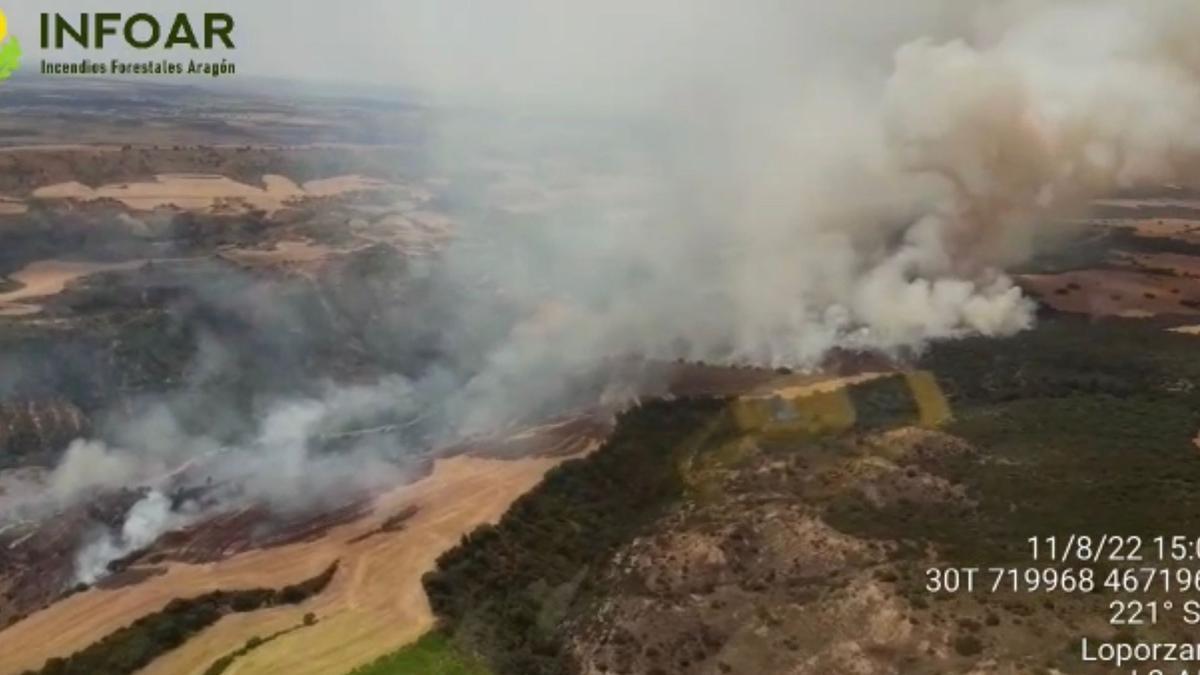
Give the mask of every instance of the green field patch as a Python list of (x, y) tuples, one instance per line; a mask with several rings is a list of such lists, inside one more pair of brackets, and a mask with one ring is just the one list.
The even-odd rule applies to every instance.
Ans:
[(350, 675), (491, 675), (491, 671), (475, 659), (459, 651), (444, 634), (435, 631), (427, 634), (414, 643), (354, 670)]

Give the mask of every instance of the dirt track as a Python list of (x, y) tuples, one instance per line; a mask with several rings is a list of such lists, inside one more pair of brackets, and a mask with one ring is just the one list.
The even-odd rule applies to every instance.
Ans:
[(153, 181), (107, 185), (93, 188), (75, 181), (44, 186), (33, 191), (34, 199), (72, 199), (82, 201), (101, 199), (115, 199), (131, 209), (147, 211), (162, 207), (171, 207), (187, 210), (204, 210), (213, 208), (228, 200), (239, 200), (256, 208), (271, 212), (281, 209), (291, 201), (304, 198), (337, 196), (344, 193), (378, 189), (385, 185), (380, 181), (353, 175), (335, 177), (310, 181), (301, 186), (284, 176), (268, 175), (263, 176), (263, 187), (248, 185), (220, 175), (198, 174), (160, 174)]
[(334, 251), (330, 247), (305, 241), (284, 240), (275, 243), (274, 248), (267, 250), (235, 248), (222, 251), (223, 256), (245, 264), (275, 265), (297, 263), (310, 263), (322, 261)]
[(794, 375), (776, 379), (749, 391), (744, 398), (767, 398), (780, 397), (789, 399), (832, 391), (888, 375), (888, 372), (866, 372), (842, 377), (833, 377), (821, 374), (809, 375)]
[[(372, 515), (334, 529), (320, 540), (242, 554), (218, 563), (206, 565), (171, 564), (166, 573), (130, 587), (82, 592), (35, 614), (0, 633), (0, 673), (15, 673), (40, 666), (47, 658), (67, 655), (144, 615), (162, 608), (171, 599), (217, 589), (277, 587), (311, 577), (337, 558), (342, 562), (338, 573), (325, 593), (301, 605), (229, 616), (141, 671), (152, 675), (199, 675), (217, 658), (240, 647), (252, 636), (263, 636), (299, 624), (307, 612), (315, 612), (320, 622), (266, 644), (235, 662), (226, 674), (336, 675), (404, 645), (432, 627), (433, 617), (419, 580), (441, 554), (481, 523), (496, 521), (515, 499), (532, 488), (564, 457), (499, 460), (461, 456), (437, 461), (432, 475), (381, 496)], [(350, 541), (373, 530), (410, 504), (419, 508), (400, 530)]]

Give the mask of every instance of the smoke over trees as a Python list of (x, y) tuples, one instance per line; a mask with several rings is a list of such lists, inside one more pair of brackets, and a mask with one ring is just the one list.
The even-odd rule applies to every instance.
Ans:
[[(1200, 6), (1186, 0), (921, 0), (729, 4), (718, 0), (666, 0), (577, 3), (529, 0), (483, 7), (461, 2), (418, 3), (422, 37), (382, 20), (398, 39), (369, 41), (393, 58), (431, 104), (430, 163), (447, 182), (446, 206), (459, 224), (459, 240), (440, 255), (424, 306), (447, 306), (452, 317), (423, 332), (438, 337), (425, 367), (369, 385), (312, 390), (269, 403), (240, 443), (202, 438), (166, 423), (130, 425), (121, 442), (140, 454), (207, 453), (221, 477), (238, 477), (256, 496), (314, 495), (313, 475), (353, 484), (380, 464), (380, 447), (361, 447), (364, 462), (323, 463), (311, 440), (392, 407), (434, 426), (424, 443), (481, 433), (575, 401), (578, 380), (621, 357), (811, 367), (834, 346), (908, 353), (936, 339), (1010, 334), (1031, 326), (1035, 307), (1004, 272), (1030, 257), (1055, 221), (1108, 192), (1189, 179), (1200, 147)], [(68, 460), (102, 459), (101, 483), (131, 466), (131, 480), (144, 481), (146, 465), (80, 449)], [(619, 402), (637, 392), (621, 372), (588, 391), (596, 399)], [(399, 322), (373, 326), (372, 345), (406, 350)], [(53, 484), (76, 485), (65, 472)], [(463, 287), (490, 289), (472, 298)]]

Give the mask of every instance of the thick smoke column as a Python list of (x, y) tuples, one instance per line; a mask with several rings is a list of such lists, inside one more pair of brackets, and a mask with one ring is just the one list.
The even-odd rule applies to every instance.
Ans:
[[(1030, 257), (1042, 229), (1097, 197), (1119, 189), (1185, 180), (1180, 171), (1200, 147), (1200, 52), (1185, 37), (1200, 29), (1200, 7), (1178, 0), (959, 2), (742, 4), (658, 1), (562, 5), (534, 1), (507, 6), (483, 36), (463, 27), (455, 5), (441, 11), (438, 47), (413, 56), (428, 67), (427, 85), (451, 101), (466, 100), (508, 113), (510, 122), (473, 137), (448, 124), (441, 160), (447, 171), (483, 163), (493, 145), (508, 164), (503, 178), (511, 185), (570, 182), (534, 208), (510, 199), (516, 219), (539, 223), (518, 230), (531, 241), (517, 264), (463, 255), (451, 260), (471, 271), (489, 267), (504, 288), (532, 306), (558, 309), (514, 330), (470, 388), (469, 428), (502, 422), (531, 399), (552, 400), (559, 376), (618, 354), (802, 367), (813, 364), (834, 345), (891, 351), (919, 349), (931, 339), (1008, 334), (1030, 327), (1035, 309), (1003, 270)], [(602, 111), (639, 120), (638, 131), (580, 131)], [(563, 142), (547, 111), (578, 122), (570, 143)], [(616, 154), (614, 136), (635, 148), (605, 171), (577, 168), (603, 166)]]

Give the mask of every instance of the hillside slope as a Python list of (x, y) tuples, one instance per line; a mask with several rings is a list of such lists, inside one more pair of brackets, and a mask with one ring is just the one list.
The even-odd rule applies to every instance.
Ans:
[[(1018, 591), (931, 593), (925, 588), (929, 568), (1070, 568), (1031, 561), (1029, 537), (1121, 534), (1145, 537), (1200, 530), (1200, 460), (1192, 440), (1200, 426), (1200, 363), (1194, 359), (1195, 337), (1166, 332), (1152, 321), (1094, 321), (1049, 316), (1036, 330), (1005, 340), (972, 339), (939, 345), (922, 360), (946, 395), (923, 407), (954, 412), (938, 429), (923, 427), (916, 387), (895, 387), (905, 378), (878, 378), (807, 398), (802, 406), (767, 397), (751, 404), (767, 421), (746, 426), (741, 401), (697, 400), (653, 403), (625, 415), (608, 446), (586, 460), (564, 466), (511, 510), (497, 527), (480, 531), (439, 560), (439, 572), (425, 581), (444, 631), (461, 652), (481, 656), (498, 675), (806, 673), (981, 673), (1110, 672), (1107, 664), (1081, 664), (1079, 641), (1188, 639), (1179, 615), (1145, 626), (1112, 626), (1110, 603), (1121, 594)], [(1101, 559), (1080, 564), (1101, 580), (1122, 564)], [(838, 396), (853, 401), (855, 424), (828, 424), (845, 409)], [(1127, 598), (1181, 602), (1184, 594), (1151, 592)]]

